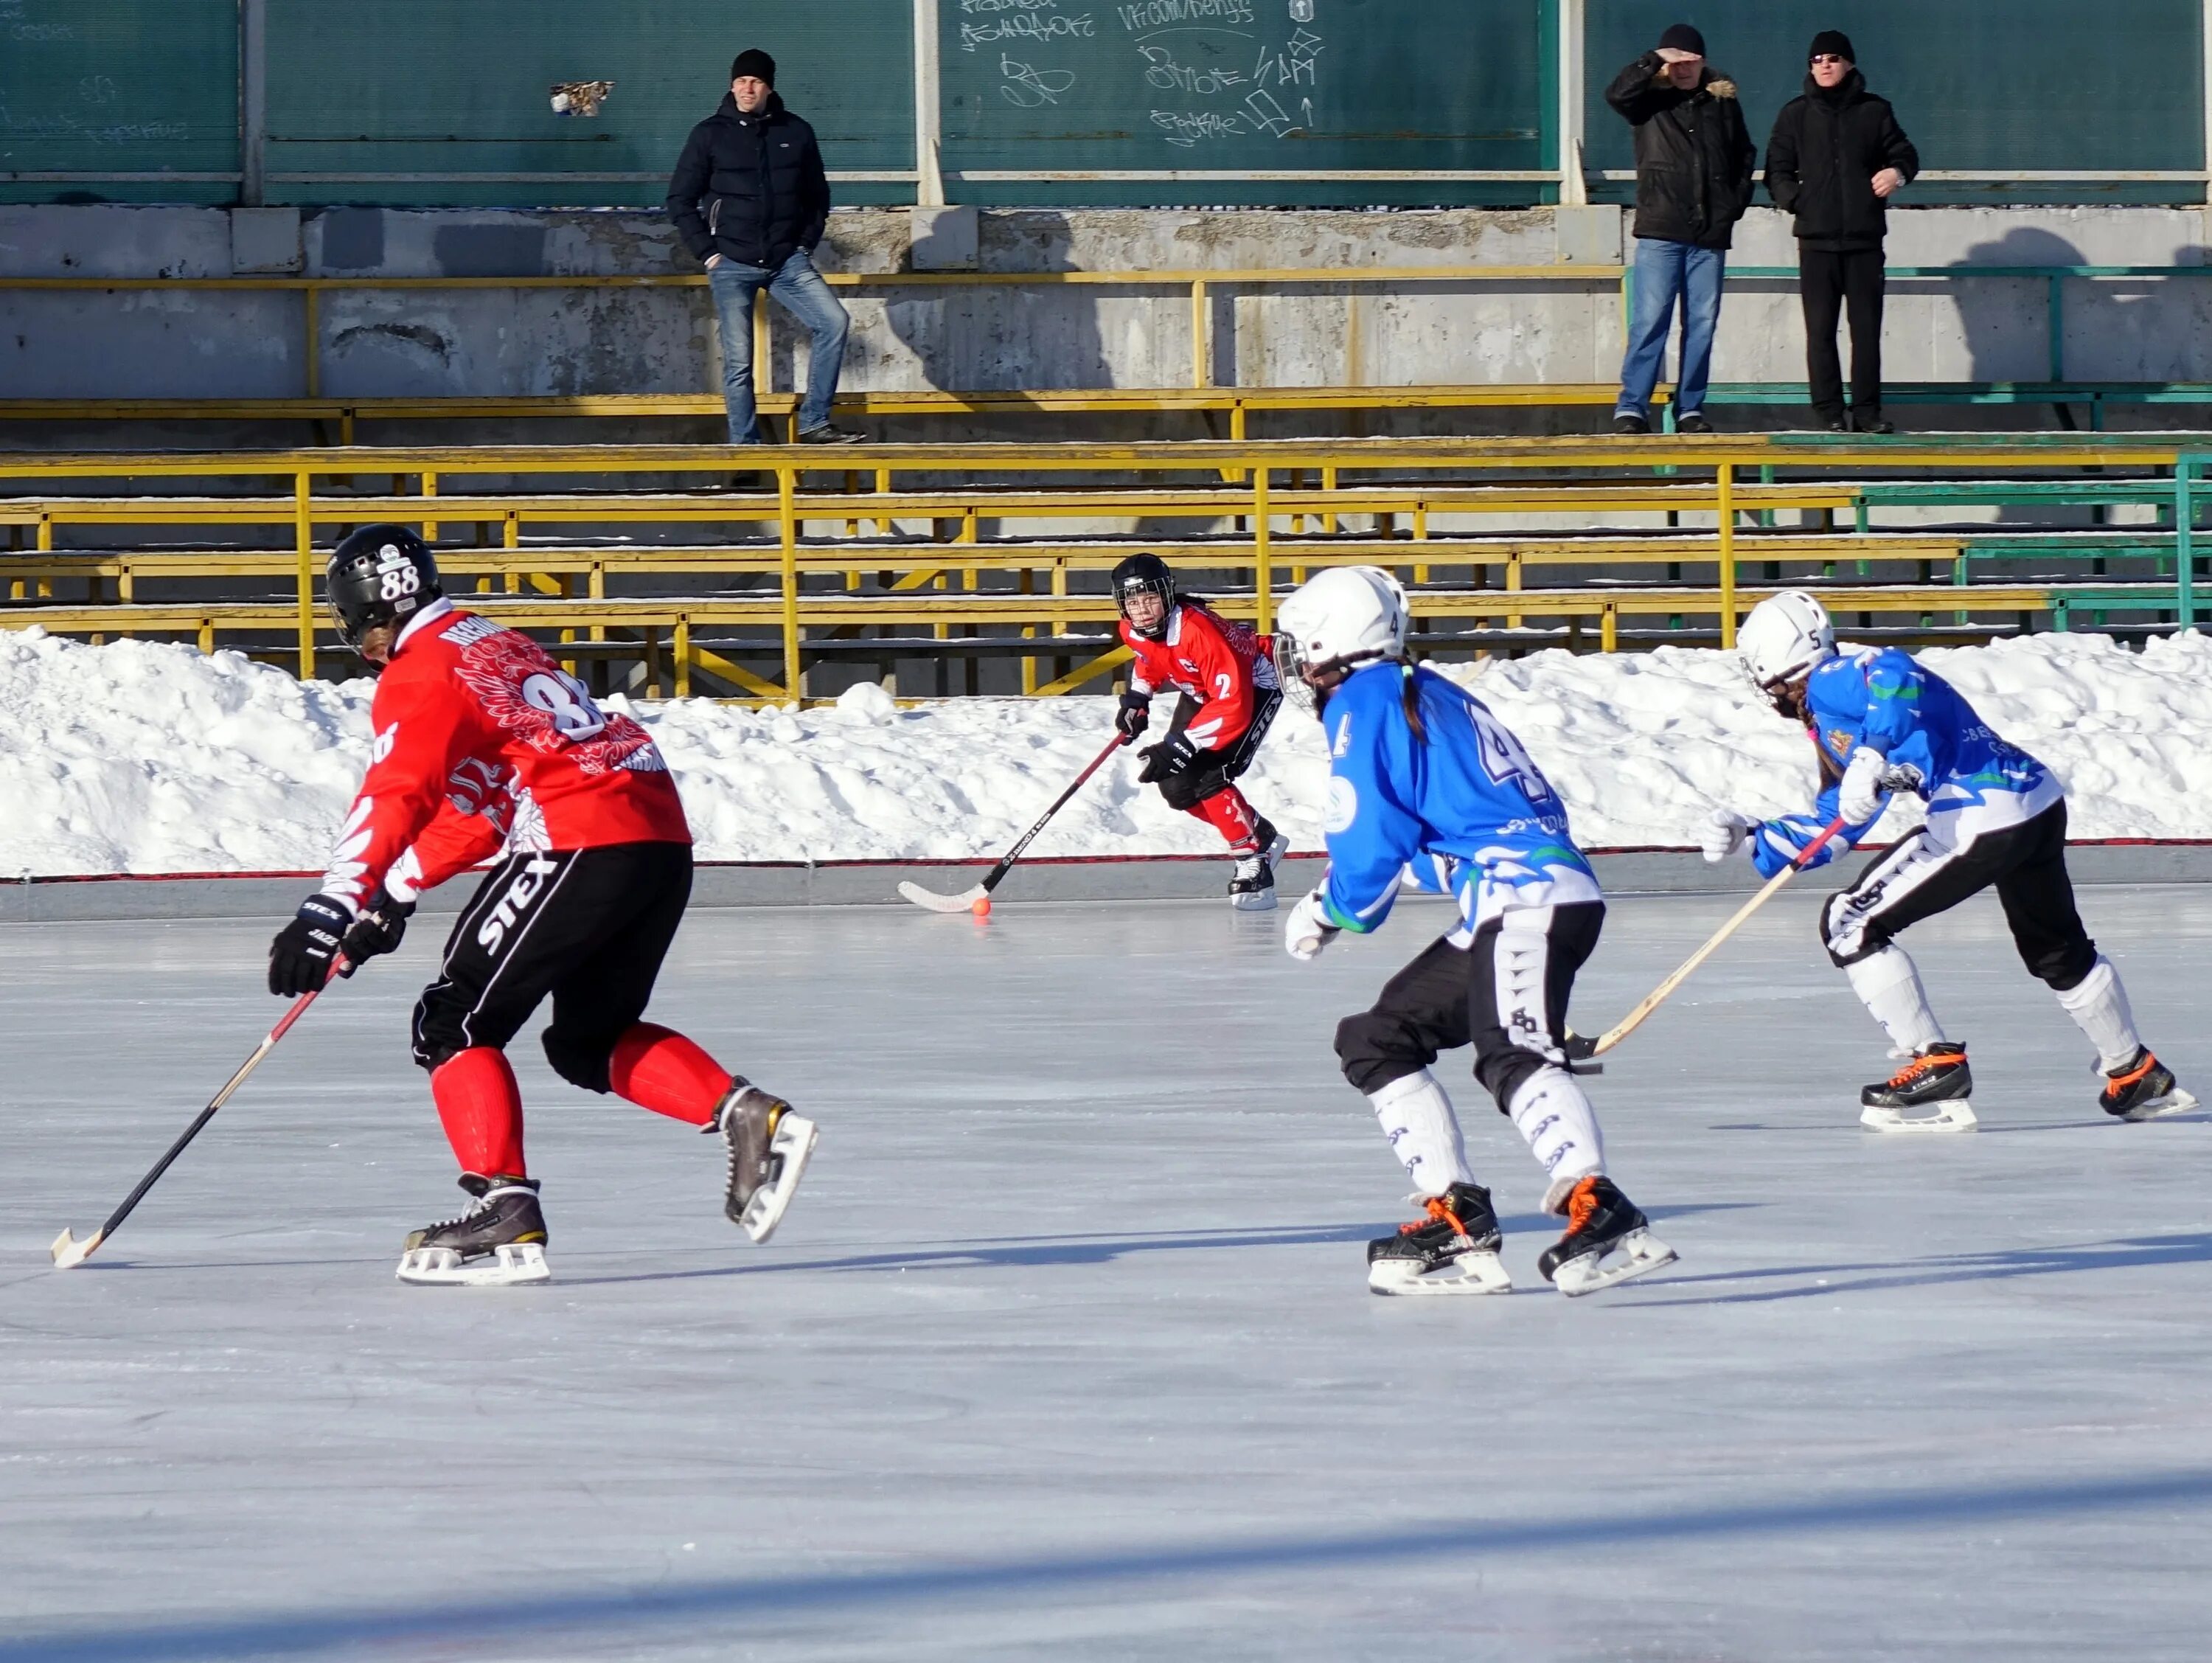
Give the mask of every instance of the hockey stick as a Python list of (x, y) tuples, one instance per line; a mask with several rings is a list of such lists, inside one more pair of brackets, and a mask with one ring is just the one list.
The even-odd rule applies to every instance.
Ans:
[(986, 899), (1023, 855), (1029, 844), (1113, 753), (1127, 743), (1118, 733), (997, 863), (982, 882), (957, 895), (949, 896), (933, 892), (908, 880), (898, 885), (900, 895), (918, 905), (938, 912), (954, 913), (969, 911), (976, 901)]
[[(319, 996), (318, 990), (301, 995), (253, 1051), (102, 1225), (88, 1239), (79, 1243), (66, 1227), (52, 1245), (51, 1256), (57, 1269), (69, 1269), (83, 1263), (124, 1222), (142, 1199)], [(351, 968), (341, 956), (333, 964), (331, 976), (348, 974)]]
[(1840, 816), (1829, 825), (1784, 868), (1772, 877), (1706, 941), (1614, 1026), (1596, 1039), (1585, 1054), (1591, 1057), (1601, 1055), (1616, 1046), (1638, 1026), (1771, 898), (1808, 866), (1827, 844), (1843, 832), (1846, 823)]

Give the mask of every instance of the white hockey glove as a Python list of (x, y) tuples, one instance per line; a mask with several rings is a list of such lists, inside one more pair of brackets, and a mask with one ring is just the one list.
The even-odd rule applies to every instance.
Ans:
[(1753, 822), (1731, 809), (1717, 807), (1711, 810), (1700, 834), (1700, 850), (1705, 862), (1717, 864), (1726, 860), (1743, 846)]
[(1304, 896), (1291, 911), (1285, 923), (1285, 945), (1291, 956), (1303, 962), (1310, 962), (1341, 930), (1328, 922), (1323, 891), (1318, 888)]
[(1882, 807), (1882, 779), (1887, 765), (1886, 756), (1863, 745), (1853, 751), (1838, 789), (1838, 813), (1848, 825), (1856, 826), (1875, 818)]

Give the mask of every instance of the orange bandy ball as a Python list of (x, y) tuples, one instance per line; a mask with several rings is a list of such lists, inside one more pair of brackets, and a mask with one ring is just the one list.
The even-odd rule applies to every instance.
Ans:
[(992, 909), (992, 902), (987, 895), (976, 899), (971, 905), (971, 911), (975, 917), (981, 917), (989, 916)]

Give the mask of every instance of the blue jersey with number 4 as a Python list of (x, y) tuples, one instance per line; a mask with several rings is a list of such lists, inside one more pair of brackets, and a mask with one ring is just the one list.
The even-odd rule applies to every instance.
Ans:
[[(1451, 890), (1459, 899), (1463, 922), (1471, 929), (1511, 908), (1538, 907), (1602, 899), (1594, 872), (1571, 839), (1565, 807), (1513, 734), (1475, 697), (1435, 672), (1384, 662), (1358, 668), (1329, 697), (1323, 716), (1332, 767), (1325, 823), (1330, 864), (1324, 892), (1331, 923), (1359, 933), (1380, 926), (1411, 866), (1424, 886)], [(1413, 677), (1426, 740), (1413, 733), (1402, 698), (1407, 676)]]
[[(1901, 650), (1866, 649), (1826, 660), (1809, 676), (1806, 700), (1810, 728), (1827, 781), (1810, 816), (1788, 816), (1755, 826), (1751, 848), (1755, 864), (1765, 876), (1780, 872), (1838, 814), (1838, 782), (1855, 752), (1863, 746), (1880, 753), (1892, 768), (1908, 764), (1920, 774), (1929, 838), (1941, 847), (1960, 847), (1984, 832), (2020, 823), (2062, 798), (2060, 783), (2038, 759), (1996, 735), (1957, 690)], [(1872, 821), (1844, 829), (1808, 865), (1825, 865), (1872, 827)]]

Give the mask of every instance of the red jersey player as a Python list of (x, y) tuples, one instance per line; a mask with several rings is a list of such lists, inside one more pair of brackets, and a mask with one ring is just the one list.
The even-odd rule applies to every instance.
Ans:
[(787, 1103), (724, 1069), (688, 1038), (640, 1020), (687, 904), (692, 870), (690, 833), (675, 783), (650, 736), (630, 717), (608, 715), (532, 640), (445, 600), (430, 550), (404, 527), (379, 524), (342, 540), (329, 563), (328, 590), (340, 633), (380, 674), (372, 708), (373, 758), (321, 886), (271, 944), (270, 988), (282, 996), (321, 989), (341, 953), (349, 967), (396, 947), (420, 892), (504, 850), (451, 933), (440, 970), (415, 1008), (412, 1042), (474, 1204), (461, 1215), (409, 1234), (398, 1274), (407, 1282), (488, 1283), (546, 1280), (546, 1228), (523, 1153), (521, 1100), (504, 1049), (549, 995), (554, 1013), (542, 1039), (551, 1066), (568, 1080), (723, 1136), (730, 1159), (726, 1212), (756, 1240), (766, 1240), (788, 1203), (817, 1134)]
[(1254, 809), (1233, 782), (1249, 767), (1282, 699), (1269, 638), (1221, 616), (1194, 599), (1178, 596), (1171, 570), (1155, 555), (1141, 552), (1115, 566), (1110, 578), (1121, 613), (1120, 635), (1136, 656), (1115, 721), (1126, 743), (1133, 742), (1149, 727), (1151, 699), (1160, 689), (1174, 688), (1181, 697), (1166, 739), (1139, 753), (1146, 760), (1139, 782), (1158, 784), (1164, 801), (1215, 826), (1237, 859), (1228, 895), (1237, 910), (1266, 911), (1275, 907), (1273, 869), (1290, 842)]

